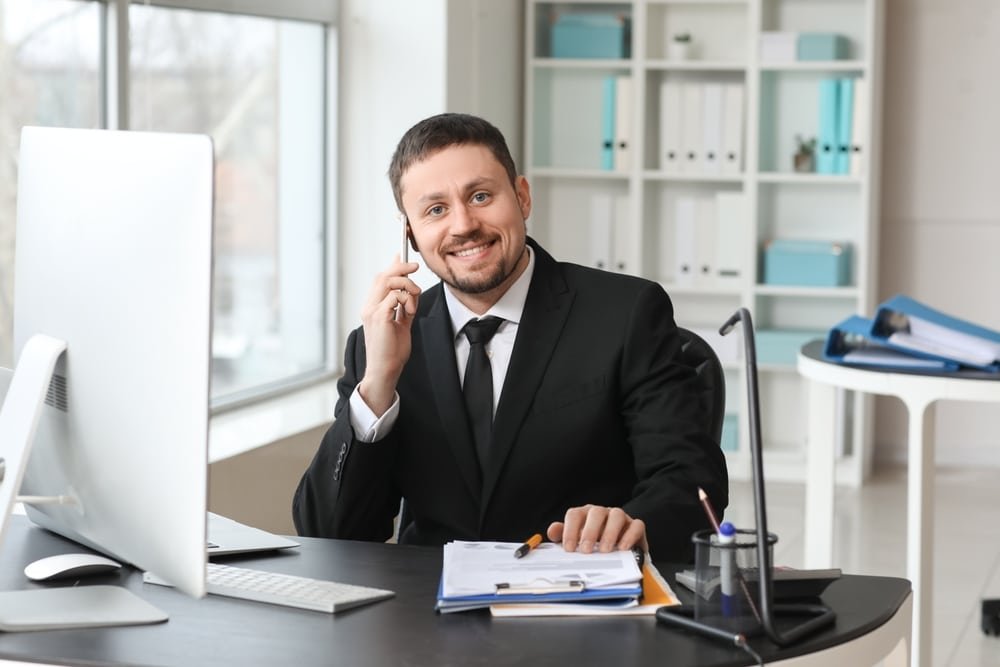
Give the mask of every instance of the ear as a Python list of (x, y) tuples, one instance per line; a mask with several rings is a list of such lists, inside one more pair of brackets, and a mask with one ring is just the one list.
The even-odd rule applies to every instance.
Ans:
[(530, 217), (531, 207), (531, 199), (530, 188), (527, 179), (523, 175), (519, 175), (515, 182), (515, 190), (522, 216), (526, 220)]

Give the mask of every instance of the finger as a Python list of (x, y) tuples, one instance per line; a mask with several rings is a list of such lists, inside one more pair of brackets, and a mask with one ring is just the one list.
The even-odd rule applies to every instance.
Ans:
[(648, 551), (648, 545), (646, 541), (645, 528), (644, 522), (640, 519), (631, 519), (626, 528), (619, 538), (618, 544), (618, 548), (622, 550), (626, 550), (638, 547), (644, 551)]
[(564, 526), (563, 522), (554, 522), (547, 528), (547, 536), (548, 540), (554, 543), (558, 543), (562, 542), (564, 530)]
[(562, 536), (562, 541), (565, 551), (571, 552), (576, 551), (587, 514), (587, 510), (590, 506), (571, 508), (565, 514)]
[(578, 550), (584, 553), (592, 553), (598, 541), (601, 539), (608, 516), (609, 510), (605, 507), (590, 505), (587, 510), (586, 519), (580, 533), (580, 542)]
[(607, 553), (619, 548), (620, 539), (625, 531), (631, 519), (621, 508), (610, 508), (606, 516), (602, 531), (599, 538), (601, 552)]

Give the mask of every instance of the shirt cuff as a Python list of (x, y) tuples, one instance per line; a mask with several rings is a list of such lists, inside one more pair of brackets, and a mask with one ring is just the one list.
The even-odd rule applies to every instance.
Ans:
[(362, 442), (374, 442), (381, 439), (390, 432), (398, 417), (400, 403), (398, 394), (394, 392), (394, 400), (386, 412), (381, 417), (377, 417), (361, 396), (357, 386), (349, 398), (349, 410), (351, 423), (356, 439)]

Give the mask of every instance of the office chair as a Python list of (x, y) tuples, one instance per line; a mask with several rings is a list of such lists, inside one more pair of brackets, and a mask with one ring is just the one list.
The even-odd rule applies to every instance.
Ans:
[(681, 361), (696, 370), (699, 380), (698, 386), (699, 398), (703, 411), (709, 418), (710, 435), (716, 444), (721, 443), (722, 430), (725, 413), (726, 395), (725, 375), (721, 363), (712, 347), (696, 333), (678, 326), (681, 342)]

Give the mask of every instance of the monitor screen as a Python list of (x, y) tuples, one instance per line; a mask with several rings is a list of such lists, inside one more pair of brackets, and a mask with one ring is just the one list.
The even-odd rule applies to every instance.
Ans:
[(31, 337), (40, 333), (67, 343), (57, 362), (21, 484), (21, 495), (72, 497), (72, 505), (26, 505), (28, 516), (38, 524), (123, 561), (152, 572), (193, 596), (205, 595), (207, 462), (211, 336), (213, 153), (210, 137), (196, 135), (29, 127), (22, 131), (19, 171), (15, 265), (14, 344), (15, 360)]

